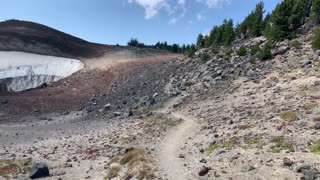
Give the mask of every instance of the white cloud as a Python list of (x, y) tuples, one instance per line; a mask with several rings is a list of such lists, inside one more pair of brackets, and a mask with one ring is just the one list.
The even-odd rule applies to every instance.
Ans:
[(230, 0), (196, 0), (196, 2), (204, 3), (210, 8), (214, 8), (219, 6), (217, 5), (220, 5), (222, 3), (230, 3)]
[[(220, 4), (225, 3), (230, 3), (230, 0), (188, 0), (190, 1), (184, 0), (127, 0), (128, 3), (131, 4), (135, 3), (144, 8), (145, 15), (145, 19), (149, 20), (153, 18), (163, 11), (167, 13), (170, 19), (168, 23), (169, 24), (175, 24), (175, 23), (186, 15), (188, 11), (187, 4), (192, 1), (194, 2), (201, 3), (208, 7), (209, 8), (214, 8), (219, 6)], [(196, 15), (197, 19), (197, 20), (201, 21), (205, 20), (205, 17), (201, 14), (200, 13)]]
[(169, 24), (175, 24), (176, 23), (178, 19), (173, 17), (173, 18), (170, 19), (168, 23)]
[(185, 4), (185, 0), (178, 0), (178, 4), (180, 5), (184, 5)]
[(204, 21), (205, 19), (205, 17), (200, 13), (198, 13), (196, 17), (198, 21)]
[(170, 10), (170, 7), (166, 0), (128, 0), (128, 3), (132, 3), (134, 2), (138, 4), (144, 8), (145, 10), (145, 19), (151, 19), (158, 14), (161, 9), (165, 9)]

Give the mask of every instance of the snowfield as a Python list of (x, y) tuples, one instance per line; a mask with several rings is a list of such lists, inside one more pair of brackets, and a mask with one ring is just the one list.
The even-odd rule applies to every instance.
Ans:
[(9, 92), (17, 92), (39, 87), (45, 84), (51, 83), (70, 76), (74, 73), (84, 68), (84, 64), (80, 61), (75, 59), (64, 58), (49, 56), (20, 52), (8, 52), (0, 51), (0, 85)]

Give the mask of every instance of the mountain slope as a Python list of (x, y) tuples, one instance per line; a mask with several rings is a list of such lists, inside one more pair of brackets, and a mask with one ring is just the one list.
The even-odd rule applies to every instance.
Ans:
[(86, 58), (98, 56), (102, 51), (102, 50), (108, 46), (88, 42), (79, 38), (70, 35), (46, 26), (32, 22), (15, 20), (7, 20), (9, 21), (0, 22), (0, 51), (21, 51), (40, 54), (69, 57)]

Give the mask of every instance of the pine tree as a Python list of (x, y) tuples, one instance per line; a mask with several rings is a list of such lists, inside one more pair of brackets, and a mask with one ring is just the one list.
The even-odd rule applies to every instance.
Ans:
[(257, 4), (255, 10), (252, 11), (245, 19), (242, 23), (237, 26), (236, 30), (238, 37), (241, 37), (241, 35), (253, 37), (257, 37), (261, 35), (265, 26), (265, 24), (263, 20), (264, 8), (264, 4), (265, 3), (261, 2)]
[(228, 45), (229, 45), (234, 41), (235, 37), (235, 33), (233, 27), (233, 20), (231, 19), (229, 20), (224, 20), (224, 24), (222, 25), (223, 29), (222, 30), (222, 40), (223, 44)]
[(200, 33), (198, 36), (196, 45), (197, 45), (198, 48), (203, 48), (205, 43), (205, 41), (203, 35)]
[(318, 24), (320, 23), (320, 0), (313, 0), (312, 2), (311, 15), (312, 19)]

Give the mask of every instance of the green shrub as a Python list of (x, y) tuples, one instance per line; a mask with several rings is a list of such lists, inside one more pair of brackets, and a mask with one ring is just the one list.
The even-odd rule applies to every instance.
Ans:
[(237, 55), (241, 56), (245, 56), (247, 53), (247, 51), (245, 47), (243, 46), (241, 46), (237, 52)]
[(186, 51), (186, 55), (189, 57), (192, 57), (193, 56), (195, 52), (192, 50), (190, 49)]
[(255, 57), (250, 57), (249, 63), (254, 64), (255, 64), (256, 60)]
[(319, 28), (315, 31), (315, 35), (312, 43), (312, 47), (315, 49), (320, 49), (320, 28)]
[(257, 44), (251, 48), (250, 53), (252, 56), (257, 54), (257, 53), (261, 51), (260, 44)]
[(301, 43), (297, 40), (295, 40), (291, 42), (290, 46), (294, 48), (298, 48), (297, 49), (301, 47)]
[(203, 62), (207, 62), (210, 58), (210, 57), (207, 53), (203, 53), (202, 55), (201, 53), (201, 59)]
[(233, 52), (233, 50), (232, 49), (228, 49), (225, 53), (225, 57), (230, 57)]
[(263, 48), (262, 51), (259, 52), (257, 56), (259, 59), (264, 61), (265, 60), (271, 59), (272, 58), (271, 47), (271, 43), (269, 42), (267, 42)]
[(220, 47), (216, 45), (212, 45), (211, 48), (212, 53), (219, 53), (220, 49)]

